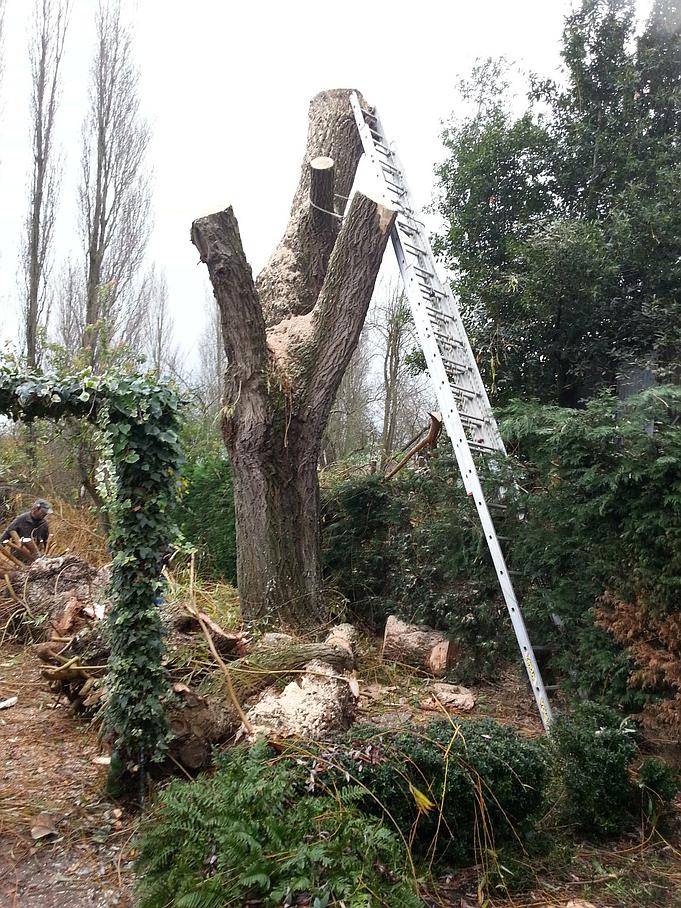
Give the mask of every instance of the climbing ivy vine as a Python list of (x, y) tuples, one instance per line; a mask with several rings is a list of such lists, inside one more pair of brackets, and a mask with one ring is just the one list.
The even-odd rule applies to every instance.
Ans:
[(168, 730), (162, 701), (168, 689), (162, 663), (164, 643), (157, 601), (162, 592), (161, 560), (169, 540), (171, 514), (177, 495), (179, 470), (182, 464), (180, 399), (170, 387), (141, 376), (94, 375), (87, 371), (67, 378), (21, 373), (12, 365), (0, 365), (0, 412), (16, 420), (82, 418), (102, 430), (112, 459), (114, 497), (109, 541), (112, 554), (111, 609), (108, 626), (111, 649), (107, 678), (108, 696), (104, 724), (114, 740), (118, 767), (142, 766), (163, 753)]

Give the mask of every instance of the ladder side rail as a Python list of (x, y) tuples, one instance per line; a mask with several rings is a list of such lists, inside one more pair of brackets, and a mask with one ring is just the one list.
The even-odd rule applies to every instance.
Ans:
[[(467, 494), (473, 498), (525, 666), (544, 727), (548, 730), (552, 721), (552, 711), (505, 560), (484, 495), (477, 470), (433, 328), (422, 294), (419, 277), (404, 248), (398, 225), (392, 230), (392, 240), (400, 271), (430, 375), (446, 428), (451, 440)], [(366, 122), (357, 98), (353, 95), (352, 104), (357, 125), (367, 157), (376, 170), (380, 185), (384, 187), (383, 202), (390, 207), (397, 207), (389, 194), (371, 131)], [(470, 359), (470, 373), (478, 378), (474, 385), (481, 387), (483, 401), (488, 409), (494, 433), (498, 436), (498, 428), (462, 322), (450, 288), (444, 288), (453, 315), (458, 316), (457, 325), (466, 344)], [(422, 242), (422, 248), (428, 250), (433, 266), (431, 270), (435, 276), (434, 258), (425, 231), (412, 228)], [(385, 135), (377, 116), (373, 114), (377, 132), (386, 148)], [(401, 166), (393, 150), (392, 153), (408, 198), (408, 193)], [(505, 451), (500, 439), (501, 451)]]
[[(483, 381), (457, 305), (448, 282), (442, 283), (439, 278), (431, 245), (425, 230), (411, 227), (407, 220), (407, 227), (418, 234), (419, 243), (432, 276), (428, 278), (419, 277), (420, 283), (430, 283), (446, 305), (442, 313), (454, 321), (455, 331), (452, 340), (463, 347), (465, 357), (470, 367), (468, 380), (475, 396), (471, 404), (485, 421), (486, 440), (490, 447), (497, 449), (502, 455), (506, 453)], [(391, 207), (398, 207), (389, 192), (371, 128), (367, 124), (357, 96), (352, 95), (352, 106), (365, 153), (376, 173), (380, 185), (384, 187), (384, 202)], [(390, 149), (397, 173), (396, 178), (402, 182), (404, 195), (415, 218), (411, 196), (402, 164), (395, 149)], [(392, 240), (396, 253), (399, 246), (403, 262), (411, 270), (417, 267), (410, 263), (398, 228), (393, 228)], [(385, 132), (377, 113), (373, 113), (375, 128), (373, 132), (380, 134), (383, 146), (388, 147)], [(398, 225), (402, 220), (403, 214), (398, 214)]]
[[(469, 379), (477, 398), (479, 409), (485, 416), (487, 421), (486, 428), (491, 436), (494, 445), (503, 455), (507, 453), (499, 432), (498, 428), (484, 383), (477, 367), (477, 362), (464, 325), (458, 304), (454, 296), (448, 281), (441, 281), (437, 270), (435, 257), (426, 231), (422, 229), (419, 233), (420, 244), (424, 251), (433, 276), (429, 282), (434, 285), (435, 289), (443, 294), (448, 306), (447, 314), (453, 317), (456, 328), (456, 340), (463, 344), (467, 360), (473, 366)], [(400, 173), (407, 199), (411, 202), (412, 196), (407, 184), (405, 172), (396, 150), (392, 148), (392, 154)]]
[(409, 269), (399, 237), (393, 227), (393, 241), (400, 270), (411, 306), (416, 328), (439, 404), (444, 423), (452, 443), (456, 459), (468, 496), (473, 498), (502, 593), (544, 728), (548, 731), (553, 719), (552, 711), (506, 563), (484, 495), (477, 470), (437, 346), (431, 336), (430, 322), (425, 311), (418, 292), (414, 293), (414, 277), (409, 275)]

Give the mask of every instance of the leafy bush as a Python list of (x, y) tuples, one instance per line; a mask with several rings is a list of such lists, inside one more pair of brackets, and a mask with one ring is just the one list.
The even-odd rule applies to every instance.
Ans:
[(377, 729), (374, 725), (356, 726), (341, 744), (320, 753), (313, 768), (312, 781), (341, 786), (360, 780), (368, 792), (360, 804), (364, 810), (387, 818), (411, 844), (416, 858), (434, 856), (451, 864), (465, 861), (474, 856), (477, 848), (490, 848), (504, 841), (513, 841), (530, 831), (542, 805), (546, 769), (545, 749), (542, 744), (522, 737), (508, 727), (489, 720), (467, 720), (456, 724), (445, 721), (434, 722), (422, 729), (397, 732)]
[(200, 571), (205, 576), (236, 583), (236, 535), (232, 478), (230, 466), (225, 454), (218, 451), (206, 451), (198, 459), (188, 460), (183, 469), (183, 489), (178, 510), (178, 523), (183, 534), (198, 549)]
[(189, 783), (173, 782), (163, 791), (161, 802), (143, 824), (138, 862), (140, 908), (240, 908), (246, 898), (261, 899), (264, 906), (281, 906), (288, 896), (307, 892), (313, 905), (323, 906), (343, 899), (348, 908), (416, 908), (421, 904), (404, 872), (406, 856), (396, 837), (378, 820), (363, 816), (354, 805), (358, 795), (355, 789), (347, 789), (341, 799), (299, 795), (294, 784), (299, 772), (292, 764), (270, 762), (270, 755), (264, 744), (251, 748), (233, 748), (222, 758), (216, 775)]
[[(558, 661), (568, 679), (594, 699), (602, 699), (631, 710), (642, 706), (647, 696), (629, 684), (639, 639), (645, 651), (646, 627), (638, 634), (629, 626), (627, 650), (615, 641), (627, 642), (602, 608), (597, 626), (593, 618), (607, 589), (618, 602), (641, 602), (660, 619), (675, 611), (681, 589), (681, 434), (676, 423), (681, 412), (681, 388), (669, 386), (652, 389), (621, 402), (607, 395), (590, 402), (581, 411), (516, 402), (506, 408), (502, 428), (507, 443), (524, 459), (524, 471), (518, 474), (524, 488), (526, 517), (516, 528), (511, 556), (512, 564), (524, 566), (520, 592), (529, 625), (541, 631), (541, 639), (557, 639)], [(560, 630), (549, 619), (552, 613), (561, 617)], [(641, 679), (653, 689), (643, 663)]]
[(582, 831), (589, 834), (606, 835), (618, 833), (631, 818), (631, 807), (636, 801), (634, 787), (627, 769), (637, 752), (633, 734), (634, 729), (608, 707), (591, 703), (583, 703), (572, 714), (560, 717), (555, 721), (550, 739), (553, 748), (563, 796), (562, 811), (564, 817)]

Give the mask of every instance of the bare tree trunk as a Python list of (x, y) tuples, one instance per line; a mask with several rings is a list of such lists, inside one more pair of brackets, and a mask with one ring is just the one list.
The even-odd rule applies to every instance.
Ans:
[(381, 338), (383, 369), (383, 392), (384, 396), (383, 419), (381, 438), (381, 466), (383, 469), (395, 450), (402, 406), (402, 398), (407, 390), (405, 379), (405, 361), (406, 347), (412, 336), (410, 311), (402, 290), (396, 286), (388, 286), (385, 301), (375, 307), (371, 327)]
[(167, 375), (175, 367), (177, 358), (173, 335), (173, 321), (168, 302), (168, 289), (165, 273), (152, 266), (145, 276), (140, 289), (140, 301), (143, 318), (139, 320), (138, 330), (134, 336), (128, 331), (129, 339), (137, 349), (144, 351), (148, 365), (153, 371), (157, 378)]
[(357, 344), (395, 213), (357, 193), (341, 221), (330, 200), (349, 197), (361, 149), (347, 90), (320, 93), (311, 103), (307, 151), (287, 231), (255, 285), (242, 248), (237, 223), (231, 209), (194, 221), (191, 237), (208, 269), (220, 310), (228, 365), (223, 433), (233, 468), (237, 527), (237, 575), (244, 616), (248, 619), (279, 619), (288, 624), (307, 625), (319, 619), (320, 571), (319, 510), (317, 467), (323, 433), (342, 377)]
[(36, 0), (34, 11), (34, 26), (29, 48), (32, 89), (30, 112), (33, 156), (33, 162), (28, 211), (22, 261), (26, 290), (23, 325), (27, 367), (32, 371), (40, 365), (41, 352), (39, 346), (40, 331), (46, 326), (48, 315), (47, 287), (57, 191), (57, 176), (54, 158), (53, 140), (55, 119), (59, 96), (61, 62), (70, 11), (70, 0)]

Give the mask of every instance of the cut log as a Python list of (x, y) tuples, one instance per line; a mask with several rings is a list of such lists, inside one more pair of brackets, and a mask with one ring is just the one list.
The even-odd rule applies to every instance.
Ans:
[(353, 665), (352, 652), (345, 647), (332, 642), (307, 644), (295, 643), (276, 649), (268, 646), (257, 649), (253, 654), (230, 663), (229, 668), (236, 696), (242, 701), (259, 692), (281, 678), (298, 673), (311, 661), (323, 663), (336, 671), (351, 669)]
[(13, 570), (24, 570), (27, 566), (17, 558), (15, 556), (12, 552), (9, 543), (3, 543), (0, 549), (0, 553), (7, 562), (11, 565)]
[(332, 628), (323, 646), (327, 650), (304, 666), (305, 675), (291, 682), (281, 691), (273, 687), (247, 712), (249, 737), (253, 738), (262, 735), (279, 738), (292, 736), (316, 741), (349, 728), (355, 718), (359, 695), (358, 686), (354, 674), (349, 672), (353, 665), (352, 641), (357, 633), (352, 625), (344, 624)]
[(247, 716), (252, 728), (252, 736), (265, 735), (280, 738), (293, 736), (309, 740), (317, 740), (348, 729), (355, 718), (358, 699), (353, 689), (352, 678), (338, 675), (328, 663), (313, 661), (306, 666), (307, 673), (300, 679), (293, 680), (280, 693), (274, 689), (265, 693), (259, 702), (247, 712)]
[(169, 753), (171, 758), (186, 768), (193, 771), (205, 768), (210, 764), (213, 746), (223, 742), (236, 732), (239, 722), (233, 710), (220, 703), (210, 702), (184, 685), (175, 685), (175, 692), (178, 697), (178, 701), (169, 705), (169, 717), (170, 729), (173, 736), (169, 746)]
[(407, 624), (395, 616), (389, 616), (386, 624), (382, 654), (383, 660), (396, 662), (411, 666), (436, 677), (443, 677), (447, 672), (455, 655), (453, 645), (445, 634), (426, 627)]
[[(19, 536), (17, 532), (13, 530), (10, 534), (11, 538), (10, 545), (18, 557), (27, 563), (31, 563), (36, 560), (39, 554), (36, 545), (29, 540), (24, 541)], [(25, 543), (29, 542), (33, 546), (33, 550)]]

